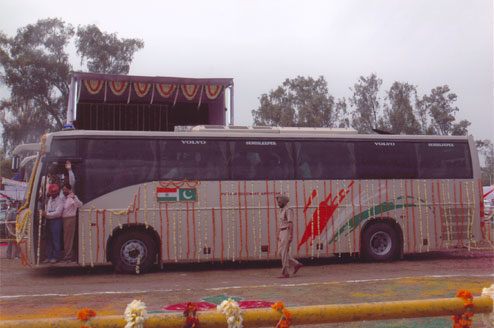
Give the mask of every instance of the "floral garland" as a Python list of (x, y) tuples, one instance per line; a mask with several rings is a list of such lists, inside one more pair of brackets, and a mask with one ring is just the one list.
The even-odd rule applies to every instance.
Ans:
[(241, 328), (243, 327), (242, 323), (243, 319), (240, 313), (240, 309), (238, 304), (234, 299), (229, 298), (228, 300), (224, 300), (221, 304), (217, 306), (217, 312), (225, 314), (227, 320), (228, 328)]
[(280, 319), (276, 325), (275, 328), (287, 328), (290, 326), (291, 322), (291, 314), (286, 308), (285, 310), (284, 303), (280, 301), (271, 305), (272, 308), (277, 311), (281, 313), (281, 315)]
[(139, 300), (135, 300), (128, 304), (124, 313), (124, 318), (127, 323), (125, 328), (144, 328), (144, 323), (148, 317), (148, 314), (146, 308), (145, 303)]
[[(482, 319), (485, 327), (494, 327), (494, 312), (489, 312), (491, 313), (483, 313), (482, 315)], [(481, 296), (488, 296), (492, 299), (494, 300), (494, 284), (488, 288), (484, 288), (483, 287)]]
[(465, 312), (461, 315), (455, 315), (452, 317), (453, 321), (453, 328), (467, 328), (471, 327), (472, 323), (472, 318), (474, 314), (473, 311), (473, 297), (470, 291), (466, 290), (459, 290), (456, 297), (464, 299), (464, 304)]
[(188, 302), (184, 311), (183, 314), (186, 319), (183, 328), (198, 328), (199, 326), (199, 320), (196, 313), (198, 309), (197, 305), (196, 304), (192, 302)]
[(91, 318), (95, 317), (96, 315), (95, 311), (90, 309), (81, 309), (83, 310), (79, 310), (77, 314), (77, 318), (81, 321), (82, 321), (81, 328), (87, 328), (91, 327), (91, 326), (90, 322)]

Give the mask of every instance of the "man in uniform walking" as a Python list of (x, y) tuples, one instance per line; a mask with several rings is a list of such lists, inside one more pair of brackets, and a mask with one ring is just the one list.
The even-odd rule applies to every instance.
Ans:
[(278, 254), (280, 254), (282, 262), (282, 273), (280, 278), (290, 278), (289, 270), (292, 265), (293, 269), (293, 275), (302, 267), (302, 264), (292, 257), (290, 253), (290, 248), (293, 237), (293, 210), (287, 206), (289, 199), (286, 195), (278, 195), (276, 198), (279, 207), (278, 220)]

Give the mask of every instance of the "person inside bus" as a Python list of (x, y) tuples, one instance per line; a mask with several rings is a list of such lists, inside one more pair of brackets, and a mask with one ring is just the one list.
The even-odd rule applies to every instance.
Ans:
[[(47, 174), (47, 178), (43, 177), (44, 181), (41, 185), (45, 184), (45, 190), (49, 190), (48, 189), (50, 185), (55, 184), (59, 186), (60, 192), (60, 196), (64, 197), (62, 192), (61, 187), (65, 183), (69, 183), (73, 190), (75, 187), (76, 179), (72, 169), (72, 165), (70, 161), (66, 160), (65, 164), (65, 168), (66, 172), (64, 173), (60, 173), (59, 166), (55, 164), (50, 167)], [(41, 198), (42, 193), (40, 193)]]
[(63, 211), (62, 210), (63, 228), (64, 256), (61, 262), (70, 263), (75, 261), (75, 255), (73, 249), (74, 240), (76, 225), (76, 219), (77, 209), (83, 205), (76, 195), (72, 192), (72, 188), (69, 183), (65, 183), (63, 187), (63, 193), (65, 197)]
[(46, 258), (43, 263), (58, 263), (61, 249), (62, 229), (63, 224), (62, 219), (62, 214), (64, 206), (64, 201), (60, 194), (60, 187), (56, 184), (51, 184), (48, 189), (48, 192), (50, 196), (46, 209), (41, 213), (47, 220), (47, 227), (49, 238), (46, 253)]
[(9, 226), (9, 231), (13, 231), (10, 234), (7, 249), (7, 254), (6, 254), (8, 259), (19, 258), (19, 249), (17, 243), (15, 239), (15, 234), (13, 235), (11, 234), (15, 232), (15, 226), (17, 214), (17, 211), (20, 205), (20, 201), (16, 201), (13, 203), (11, 203), (10, 207), (6, 215), (6, 222)]

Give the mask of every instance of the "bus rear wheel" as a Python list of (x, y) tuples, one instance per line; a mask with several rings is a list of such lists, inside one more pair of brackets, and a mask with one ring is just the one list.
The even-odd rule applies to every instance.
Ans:
[(365, 258), (375, 261), (389, 261), (394, 260), (398, 257), (399, 251), (399, 238), (395, 229), (387, 223), (381, 222), (373, 224), (364, 230), (362, 238), (362, 251)]
[(151, 236), (141, 231), (128, 231), (120, 234), (116, 239), (112, 247), (111, 260), (117, 272), (138, 274), (148, 272), (154, 263), (156, 256), (156, 248)]

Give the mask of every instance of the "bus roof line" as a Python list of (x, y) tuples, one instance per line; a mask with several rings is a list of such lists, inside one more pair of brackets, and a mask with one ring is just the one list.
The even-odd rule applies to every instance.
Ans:
[(12, 155), (18, 155), (24, 152), (39, 152), (41, 149), (41, 144), (39, 143), (29, 143), (27, 144), (23, 144), (16, 146), (12, 153)]

